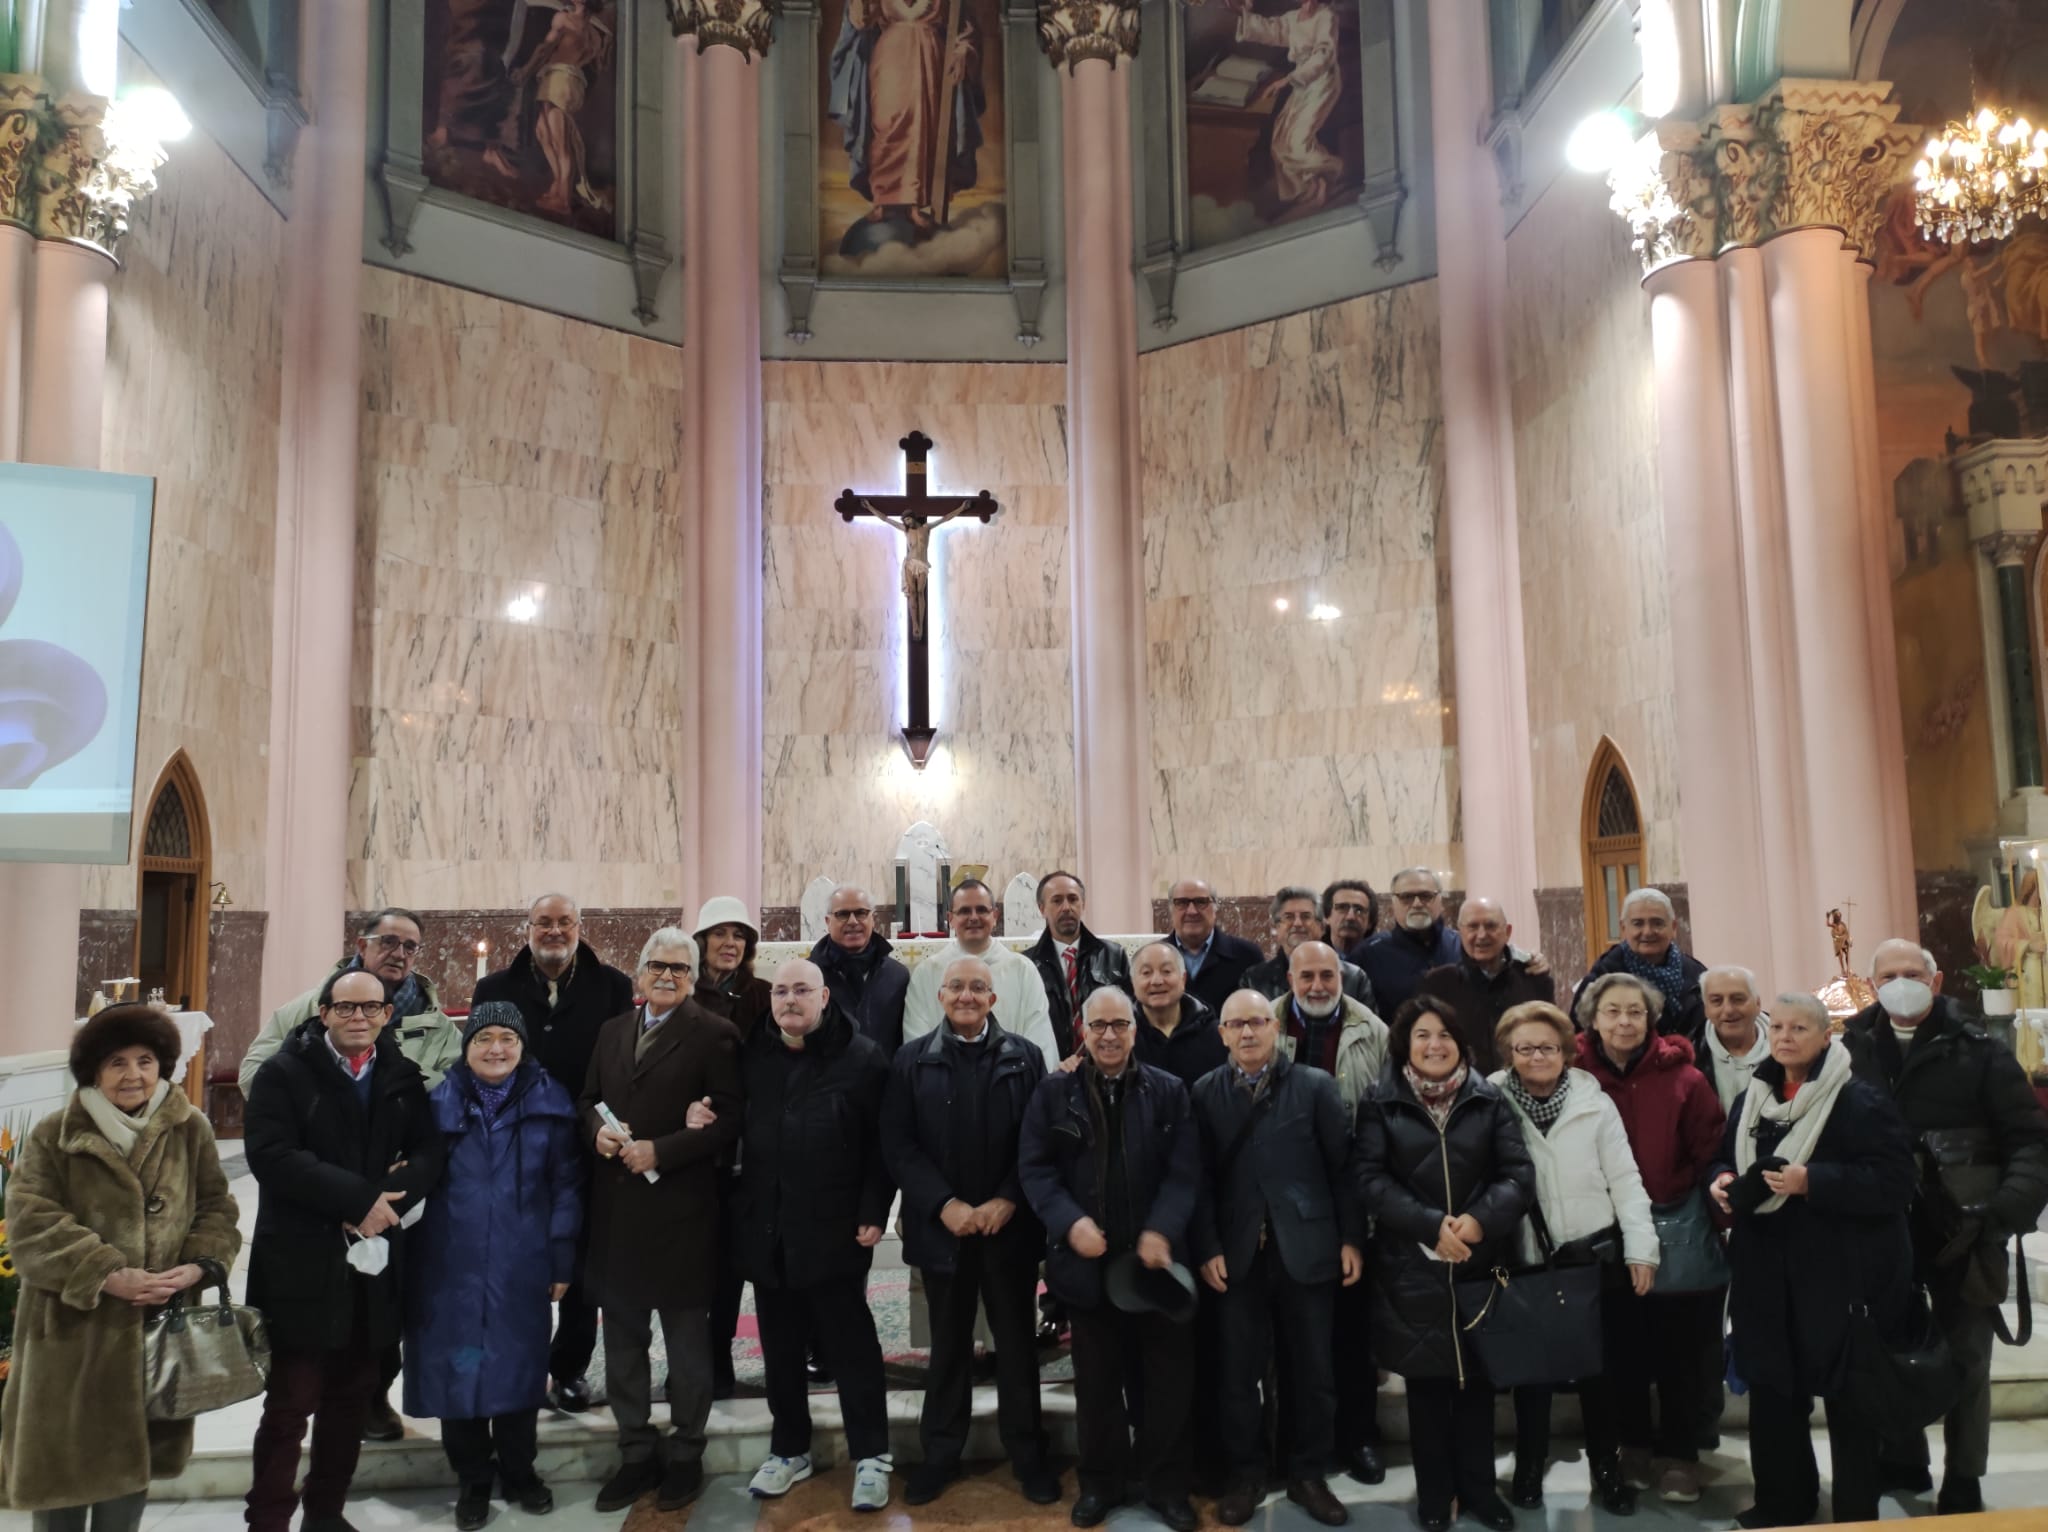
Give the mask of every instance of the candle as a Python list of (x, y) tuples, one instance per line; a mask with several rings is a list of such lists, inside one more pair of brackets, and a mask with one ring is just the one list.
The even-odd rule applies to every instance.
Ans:
[(898, 936), (908, 934), (911, 929), (911, 922), (908, 890), (907, 867), (899, 863), (896, 869), (895, 898), (895, 915)]
[(940, 863), (937, 873), (935, 923), (940, 935), (949, 935), (950, 925), (948, 920), (952, 877), (952, 869), (949, 863)]
[(481, 979), (487, 975), (489, 945), (488, 941), (480, 940), (477, 944), (476, 978)]

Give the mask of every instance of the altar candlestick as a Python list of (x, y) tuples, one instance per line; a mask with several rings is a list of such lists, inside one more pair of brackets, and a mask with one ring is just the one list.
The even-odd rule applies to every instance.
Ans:
[(489, 945), (488, 941), (478, 941), (477, 946), (476, 978), (483, 979), (487, 974)]

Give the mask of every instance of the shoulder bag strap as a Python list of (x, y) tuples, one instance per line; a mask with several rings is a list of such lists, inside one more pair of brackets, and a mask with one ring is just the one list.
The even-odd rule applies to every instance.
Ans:
[(2015, 1266), (2014, 1282), (2019, 1319), (2017, 1334), (2008, 1328), (2001, 1308), (1992, 1308), (1992, 1324), (1999, 1340), (2008, 1346), (2023, 1347), (2029, 1344), (2033, 1335), (2033, 1319), (2029, 1275), (2023, 1251), (2023, 1237), (2016, 1236), (2013, 1242)]
[(1540, 1201), (1533, 1200), (1528, 1215), (1542, 1252), (1544, 1265), (1549, 1266), (1554, 1259), (1556, 1246), (1540, 1206)]
[[(1274, 1093), (1269, 1085), (1256, 1099), (1251, 1110), (1217, 1160), (1215, 1176), (1219, 1182), (1228, 1176), (1236, 1159), (1245, 1147), (1264, 1113), (1269, 1109)], [(1237, 1090), (1233, 1081), (1227, 1088)]]

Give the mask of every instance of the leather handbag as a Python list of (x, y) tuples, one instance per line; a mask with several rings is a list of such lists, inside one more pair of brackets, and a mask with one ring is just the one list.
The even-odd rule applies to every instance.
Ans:
[(1728, 1286), (1729, 1274), (1724, 1244), (1710, 1217), (1704, 1190), (1697, 1188), (1684, 1198), (1669, 1204), (1652, 1204), (1652, 1215), (1660, 1247), (1660, 1261), (1652, 1291), (1660, 1293), (1706, 1292)]
[(1453, 1282), (1462, 1339), (1471, 1344), (1489, 1381), (1497, 1387), (1567, 1383), (1602, 1373), (1601, 1299), (1604, 1277), (1599, 1264), (1562, 1265), (1539, 1209), (1530, 1214), (1544, 1258), (1540, 1265), (1512, 1272), (1496, 1266), (1484, 1281)]
[[(192, 1290), (175, 1294), (170, 1302), (147, 1319), (144, 1332), (145, 1416), (151, 1420), (184, 1420), (252, 1398), (264, 1390), (270, 1366), (270, 1346), (263, 1317), (257, 1310), (231, 1302), (226, 1271), (215, 1261), (202, 1261), (203, 1278)], [(218, 1305), (186, 1301), (203, 1294), (208, 1287), (219, 1288)]]
[(1864, 1305), (1851, 1305), (1846, 1339), (1834, 1375), (1832, 1394), (1855, 1401), (1866, 1420), (1883, 1441), (1914, 1437), (1948, 1414), (1961, 1396), (1965, 1371), (1934, 1319), (1925, 1293), (1916, 1291), (1900, 1341), (1887, 1341)]

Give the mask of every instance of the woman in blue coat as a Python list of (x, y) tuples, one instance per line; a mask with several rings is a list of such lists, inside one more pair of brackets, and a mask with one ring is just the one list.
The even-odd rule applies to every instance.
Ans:
[(463, 1056), (430, 1095), (434, 1123), (445, 1137), (448, 1169), (409, 1244), (404, 1413), (441, 1419), (443, 1446), (459, 1481), (456, 1526), (470, 1530), (486, 1524), (495, 1479), (508, 1499), (537, 1514), (553, 1509), (552, 1494), (535, 1472), (537, 1415), (546, 1395), (552, 1302), (560, 1299), (571, 1278), (582, 1208), (582, 1168), (575, 1105), (566, 1090), (526, 1055), (526, 1024), (516, 1005), (489, 1001), (475, 1008), (463, 1026)]

